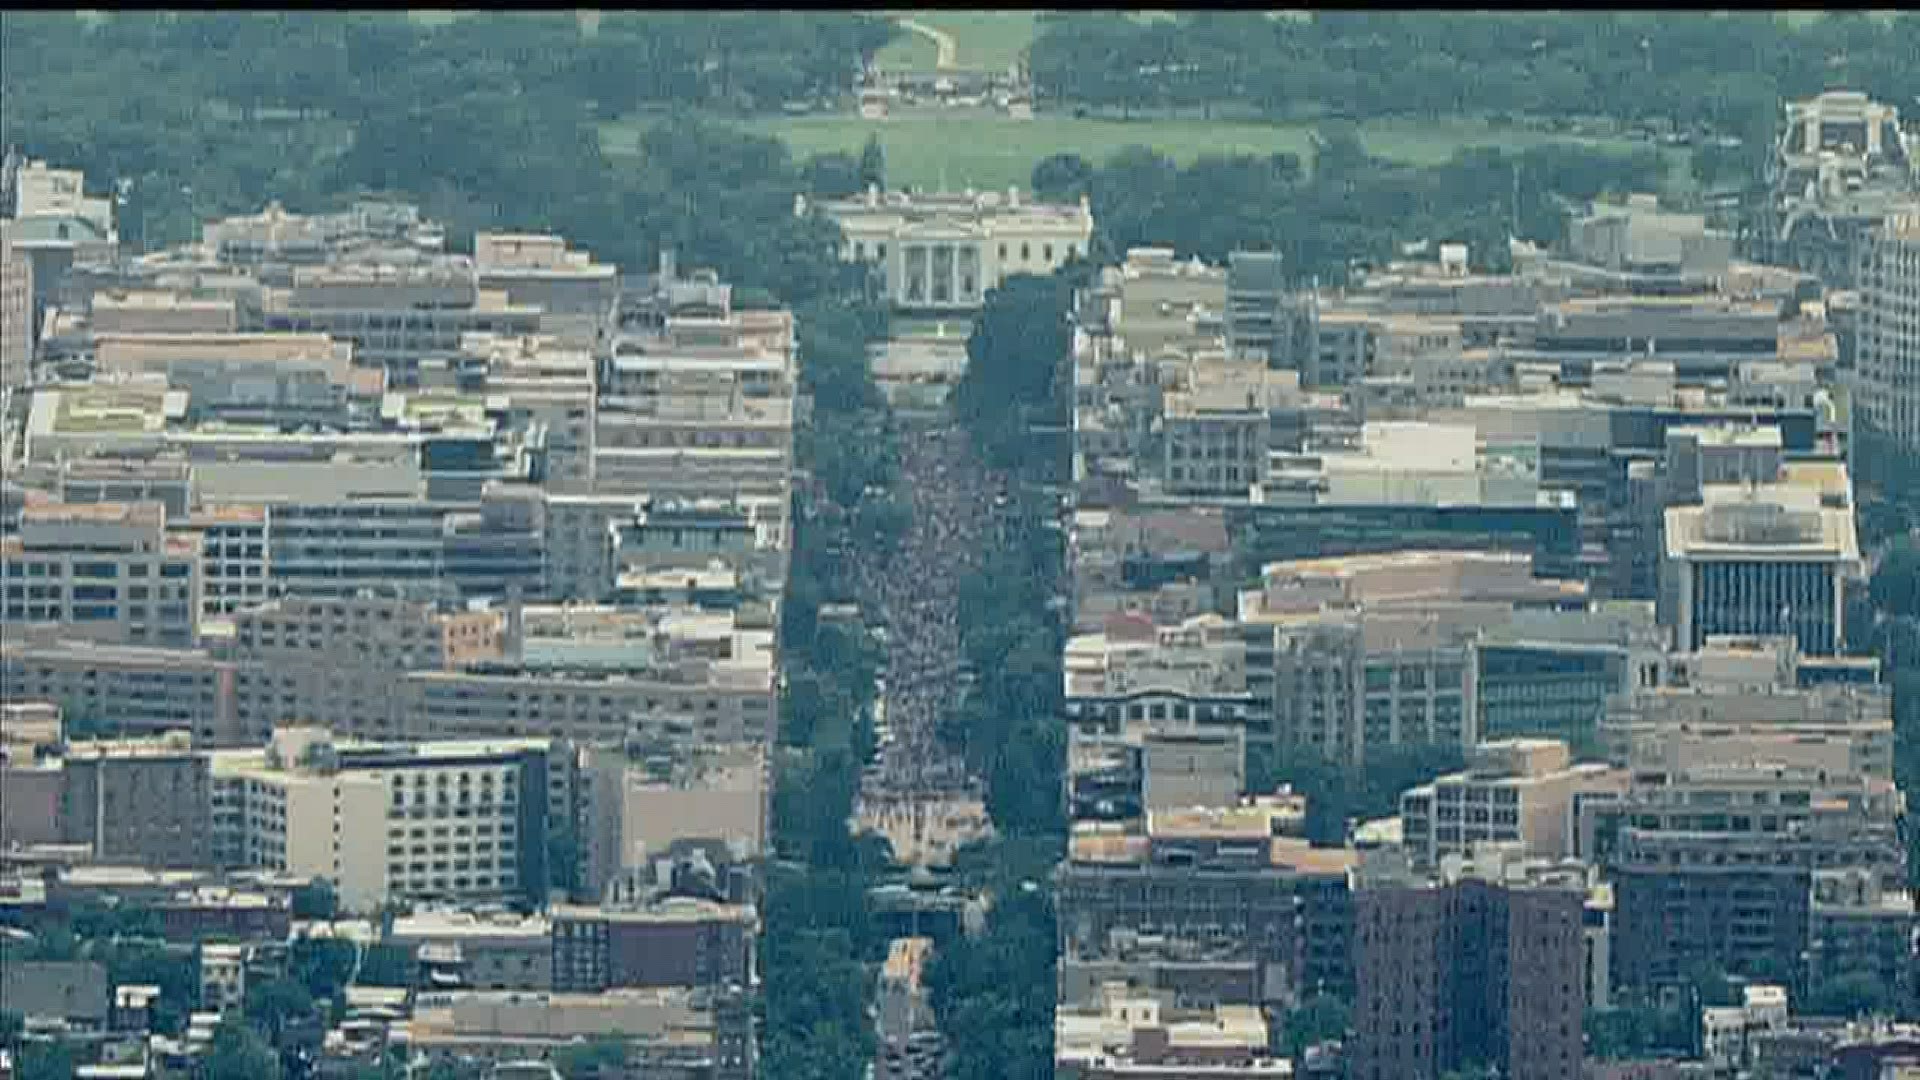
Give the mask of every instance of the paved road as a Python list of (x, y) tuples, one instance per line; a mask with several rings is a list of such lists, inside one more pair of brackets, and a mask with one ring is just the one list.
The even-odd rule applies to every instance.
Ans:
[(898, 24), (904, 29), (930, 39), (936, 44), (937, 54), (936, 67), (943, 70), (957, 67), (957, 44), (953, 36), (938, 29), (911, 19), (898, 19)]

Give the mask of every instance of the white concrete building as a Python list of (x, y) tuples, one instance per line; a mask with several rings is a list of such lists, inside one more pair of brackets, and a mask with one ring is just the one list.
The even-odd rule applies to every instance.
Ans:
[(1857, 387), (1851, 401), (1856, 425), (1888, 437), (1908, 454), (1920, 456), (1920, 210), (1891, 217), (1863, 243), (1858, 282), (1861, 307), (1856, 356)]
[(329, 878), (346, 910), (367, 912), (394, 900), (500, 901), (514, 896), (545, 896), (548, 739), (388, 744), (336, 741), (317, 728), (280, 728), (266, 748), (212, 751), (214, 835), (217, 852), (223, 863)]
[[(895, 308), (912, 311), (957, 312), (979, 309), (986, 292), (1015, 274), (1048, 275), (1072, 258), (1086, 256), (1094, 227), (1089, 203), (1084, 197), (1078, 205), (1027, 202), (1019, 191), (932, 195), (882, 191), (871, 186), (864, 196), (823, 201), (820, 208), (840, 225), (845, 235), (844, 259), (876, 264)], [(795, 210), (803, 215), (808, 208), (804, 196), (798, 196)]]
[(1830, 460), (1786, 463), (1777, 482), (1762, 484), (1702, 484), (1700, 505), (1670, 507), (1665, 514), (1666, 547), (1660, 595), (1662, 622), (1675, 628), (1677, 646), (1687, 651), (1701, 649), (1710, 635), (1761, 636), (1792, 633), (1805, 656), (1839, 655), (1844, 645), (1844, 581), (1863, 572), (1855, 524), (1851, 481), (1845, 465)]
[(1553, 739), (1513, 739), (1481, 744), (1467, 771), (1447, 775), (1403, 793), (1400, 800), (1403, 837), (1410, 860), (1415, 867), (1432, 868), (1446, 855), (1466, 855), (1481, 843), (1515, 843), (1529, 857), (1557, 859), (1570, 855), (1574, 848), (1573, 806), (1578, 795), (1625, 790), (1625, 775), (1600, 764), (1572, 764), (1567, 744)]

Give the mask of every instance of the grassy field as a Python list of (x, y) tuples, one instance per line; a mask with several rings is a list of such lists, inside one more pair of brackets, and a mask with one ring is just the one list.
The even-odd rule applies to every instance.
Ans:
[[(738, 122), (749, 130), (783, 139), (797, 158), (838, 150), (857, 154), (870, 133), (878, 134), (887, 153), (889, 183), (933, 189), (995, 189), (1028, 184), (1033, 165), (1050, 154), (1070, 151), (1098, 163), (1128, 145), (1147, 145), (1184, 163), (1206, 154), (1293, 152), (1309, 163), (1311, 123), (1275, 125), (1233, 121), (1160, 120), (1127, 122), (1042, 113), (1030, 121), (1015, 121), (994, 113), (942, 113), (926, 112), (871, 122), (852, 115), (773, 117)], [(1429, 123), (1409, 121), (1377, 122), (1361, 126), (1362, 138), (1370, 154), (1421, 165), (1444, 161), (1460, 148), (1477, 145), (1517, 149), (1548, 142), (1576, 140), (1535, 131), (1496, 128), (1468, 120)], [(611, 156), (635, 154), (640, 123), (625, 121), (602, 128), (603, 145)], [(1602, 144), (1625, 148), (1635, 144), (1620, 141)]]

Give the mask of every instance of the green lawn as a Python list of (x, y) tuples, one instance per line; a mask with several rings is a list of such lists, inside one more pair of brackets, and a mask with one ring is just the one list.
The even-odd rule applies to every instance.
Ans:
[[(870, 132), (878, 134), (887, 152), (889, 183), (935, 189), (1001, 189), (1011, 185), (1027, 186), (1033, 165), (1051, 153), (1074, 152), (1098, 164), (1126, 145), (1145, 144), (1184, 163), (1206, 154), (1293, 152), (1309, 163), (1311, 123), (1277, 125), (1237, 121), (1156, 120), (1127, 122), (1042, 113), (1030, 121), (1015, 121), (997, 113), (927, 113), (897, 114), (886, 121), (870, 121), (851, 115), (758, 118), (736, 122), (754, 132), (783, 138), (796, 158), (837, 150), (858, 154)], [(1463, 146), (1484, 145), (1513, 149), (1570, 139), (1536, 131), (1494, 129), (1483, 123), (1464, 120), (1439, 122), (1385, 121), (1362, 125), (1362, 138), (1371, 154), (1421, 165), (1442, 162)], [(611, 155), (632, 155), (636, 150), (639, 126), (629, 121), (603, 127), (603, 144)]]

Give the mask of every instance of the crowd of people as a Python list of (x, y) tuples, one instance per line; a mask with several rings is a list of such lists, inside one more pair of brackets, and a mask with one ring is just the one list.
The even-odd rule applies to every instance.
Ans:
[(938, 729), (943, 712), (954, 704), (963, 678), (958, 606), (961, 582), (967, 574), (990, 572), (982, 563), (990, 531), (998, 527), (994, 509), (1005, 502), (1004, 483), (978, 464), (962, 427), (943, 426), (903, 437), (898, 485), (912, 516), (900, 543), (880, 565), (862, 572), (859, 591), (863, 609), (877, 613), (886, 635), (881, 708), (876, 712), (884, 721), (880, 760), (867, 776), (870, 796), (933, 796), (974, 790), (960, 755), (939, 740)]

